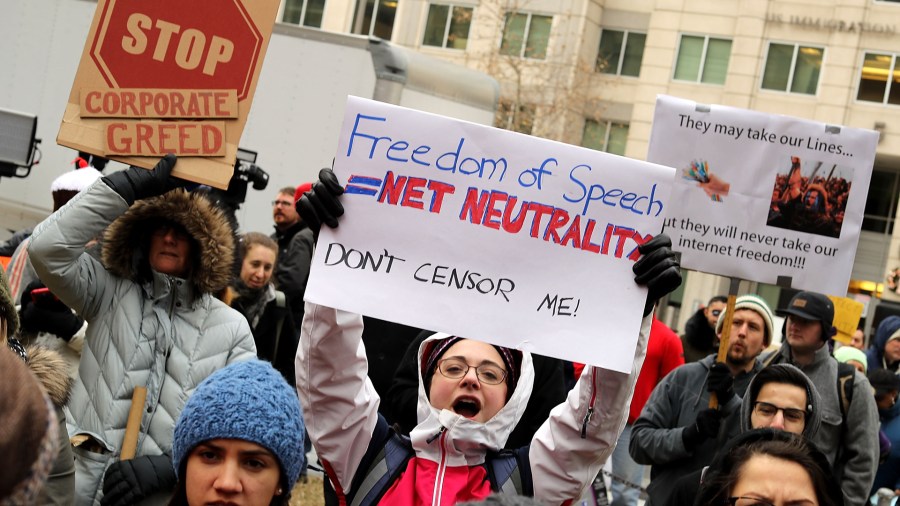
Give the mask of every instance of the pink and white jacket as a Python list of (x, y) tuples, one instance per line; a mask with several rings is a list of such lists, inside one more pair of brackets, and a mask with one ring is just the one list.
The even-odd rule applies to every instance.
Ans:
[[(309, 435), (339, 497), (343, 500), (369, 446), (378, 417), (377, 410), (380, 400), (367, 376), (368, 365), (362, 340), (363, 321), (360, 315), (307, 302), (296, 360), (297, 386)], [(549, 418), (538, 430), (531, 443), (528, 455), (534, 484), (534, 497), (548, 504), (571, 504), (593, 480), (612, 451), (625, 424), (636, 379), (644, 358), (652, 318), (643, 319), (631, 374), (587, 366), (567, 400), (553, 409)], [(483, 499), (491, 493), (483, 465), (488, 450), (499, 451), (522, 415), (532, 390), (534, 374), (530, 353), (524, 352), (520, 379), (509, 401), (494, 417), (485, 423), (475, 422), (450, 411), (433, 408), (426, 397), (420, 371), (417, 414), (419, 422), (410, 435), (415, 452), (406, 469), (385, 494), (381, 504), (452, 505), (462, 501)], [(436, 334), (421, 344), (419, 355), (430, 340), (445, 338), (447, 334)]]

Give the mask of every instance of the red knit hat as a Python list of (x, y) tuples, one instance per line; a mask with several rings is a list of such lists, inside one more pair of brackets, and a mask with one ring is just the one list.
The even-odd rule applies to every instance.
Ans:
[(296, 203), (301, 198), (303, 194), (311, 190), (313, 184), (308, 182), (307, 183), (303, 183), (298, 186), (297, 187), (294, 194), (294, 202)]

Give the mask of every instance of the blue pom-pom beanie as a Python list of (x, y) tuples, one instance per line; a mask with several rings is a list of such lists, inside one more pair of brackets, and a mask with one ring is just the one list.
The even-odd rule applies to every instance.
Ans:
[(279, 372), (266, 361), (251, 360), (232, 364), (215, 372), (203, 381), (187, 401), (175, 427), (173, 446), (173, 463), (180, 480), (186, 457), (195, 446), (203, 442), (215, 439), (239, 439), (255, 443), (271, 451), (279, 461), (288, 489), (292, 488), (298, 479), (304, 462), (304, 424), (298, 396)]

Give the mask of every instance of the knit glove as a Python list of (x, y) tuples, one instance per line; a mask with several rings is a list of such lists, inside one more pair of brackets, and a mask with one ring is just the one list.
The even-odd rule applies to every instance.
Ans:
[(681, 283), (680, 265), (676, 257), (675, 252), (671, 250), (671, 240), (667, 235), (661, 233), (637, 248), (642, 257), (634, 264), (633, 269), (636, 283), (647, 287), (648, 293), (643, 314), (646, 318), (651, 312), (658, 300), (678, 288)]
[(707, 392), (715, 392), (719, 406), (723, 406), (729, 402), (735, 395), (733, 388), (733, 379), (730, 370), (726, 364), (721, 362), (715, 362), (710, 369), (707, 378)]
[(296, 210), (303, 220), (317, 236), (322, 224), (323, 223), (332, 228), (338, 228), (338, 218), (344, 214), (344, 209), (338, 197), (345, 192), (331, 169), (325, 168), (319, 171), (319, 180), (313, 184), (311, 189), (302, 196), (295, 204)]
[(707, 439), (717, 437), (721, 423), (721, 413), (715, 409), (706, 409), (698, 413), (695, 423), (684, 428), (682, 435), (684, 446), (690, 451)]
[(159, 161), (153, 169), (149, 170), (133, 166), (123, 171), (118, 171), (102, 177), (103, 181), (126, 201), (130, 206), (134, 201), (164, 194), (173, 189), (184, 186), (188, 182), (170, 175), (177, 161), (177, 157), (173, 154), (167, 154)]
[(31, 293), (36, 289), (45, 287), (41, 281), (32, 281), (26, 288), (21, 297), (20, 317), (22, 329), (27, 332), (35, 333), (40, 332), (47, 332), (68, 341), (80, 330), (84, 323), (83, 319), (79, 317), (65, 304), (51, 294), (34, 301)]
[(101, 500), (101, 506), (126, 506), (135, 504), (158, 492), (170, 492), (174, 490), (177, 480), (171, 458), (166, 455), (146, 455), (136, 457), (130, 460), (120, 460), (112, 463), (107, 469), (103, 483), (103, 496)]

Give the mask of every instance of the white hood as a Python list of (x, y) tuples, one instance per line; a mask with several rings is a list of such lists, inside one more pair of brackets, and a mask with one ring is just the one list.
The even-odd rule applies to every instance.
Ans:
[(523, 415), (533, 389), (534, 373), (531, 354), (523, 351), (520, 376), (512, 395), (509, 400), (497, 414), (485, 423), (474, 421), (448, 410), (439, 410), (431, 405), (426, 395), (422, 373), (423, 354), (429, 343), (451, 337), (450, 334), (438, 333), (431, 336), (421, 343), (418, 353), (419, 372), (417, 414), (418, 424), (410, 433), (412, 443), (418, 457), (436, 461), (440, 460), (440, 435), (442, 431), (446, 434), (443, 439), (446, 452), (447, 466), (467, 466), (478, 465), (484, 462), (486, 451), (498, 451), (503, 448), (510, 434)]

